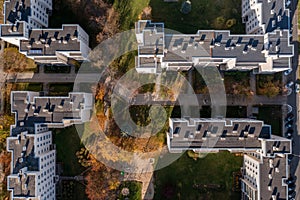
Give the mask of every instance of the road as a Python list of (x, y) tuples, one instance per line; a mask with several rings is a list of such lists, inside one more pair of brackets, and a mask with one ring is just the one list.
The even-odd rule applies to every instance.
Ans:
[[(294, 51), (295, 55), (293, 59), (293, 73), (292, 73), (287, 77), (287, 81), (291, 80), (295, 80), (299, 78), (299, 71), (298, 66), (299, 62), (298, 41), (298, 12), (297, 7), (298, 1), (296, 0), (292, 0), (291, 8), (292, 11), (291, 16), (293, 16), (292, 23), (293, 30), (292, 35), (294, 46)], [(300, 119), (299, 110), (299, 95), (298, 95), (293, 92), (288, 98), (287, 103), (293, 107), (293, 112), (295, 115), (297, 120), (294, 121), (296, 121), (294, 129), (293, 142), (293, 154), (298, 155), (300, 155), (300, 130), (299, 117)], [(300, 178), (300, 173), (299, 158), (298, 156), (294, 156), (290, 167), (290, 171), (291, 175), (295, 175), (298, 179)], [(299, 180), (297, 182), (295, 191), (297, 192), (295, 199), (300, 199), (300, 184)]]

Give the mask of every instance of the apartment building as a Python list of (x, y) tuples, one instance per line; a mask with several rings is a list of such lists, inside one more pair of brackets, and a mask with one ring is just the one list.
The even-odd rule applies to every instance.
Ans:
[(288, 186), (286, 183), (287, 178), (288, 180), (289, 174), (288, 155), (292, 153), (291, 146), (291, 141), (274, 135), (271, 139), (262, 140), (262, 148), (256, 152), (248, 153), (244, 155), (243, 177), (241, 180), (242, 200), (247, 200), (270, 199), (274, 200), (279, 199), (288, 199)]
[(77, 24), (70, 24), (62, 25), (62, 28), (48, 28), (49, 22), (49, 14), (51, 14), (52, 8), (52, 0), (6, 0), (4, 3), (3, 16), (4, 14), (4, 24), (1, 24), (0, 29), (0, 38), (9, 43), (13, 44), (19, 48), (19, 52), (34, 60), (39, 63), (58, 64), (66, 64), (70, 58), (77, 60), (85, 60), (90, 52), (89, 43), (89, 35)]
[(136, 23), (135, 28), (135, 32), (138, 44), (138, 55), (136, 58), (136, 70), (140, 73), (161, 73), (163, 69), (168, 70), (178, 70), (183, 71), (188, 70), (194, 66), (204, 67), (207, 66), (213, 66), (217, 67), (221, 70), (253, 70), (254, 73), (273, 73), (287, 70), (292, 67), (292, 58), (294, 54), (294, 47), (290, 41), (290, 11), (287, 6), (287, 1), (265, 0), (242, 0), (242, 18), (246, 25), (246, 34), (231, 34), (230, 31), (210, 30), (200, 30), (195, 34), (191, 34), (165, 33), (164, 23), (155, 23), (148, 20), (141, 20)]
[(75, 124), (80, 124), (88, 121), (91, 115), (92, 101), (92, 94), (84, 93), (70, 93), (65, 97), (47, 97), (38, 92), (20, 91), (13, 91), (11, 94), (11, 110), (15, 115), (15, 124), (10, 126), (10, 135), (7, 139), (7, 151), (11, 153), (11, 171), (7, 181), (7, 187), (11, 194), (11, 199), (16, 200), (55, 200), (56, 196), (55, 185), (59, 178), (56, 174), (56, 157), (55, 144), (52, 143), (52, 133), (48, 128), (63, 128)]
[(286, 30), (290, 29), (290, 11), (289, 7), (292, 1), (288, 0), (242, 0), (242, 19), (246, 26), (246, 34), (264, 34), (270, 32), (272, 32), (277, 29), (280, 30)]
[(279, 199), (288, 199), (288, 186), (285, 181), (289, 178), (289, 174), (288, 155), (292, 153), (291, 140), (271, 134), (271, 127), (262, 121), (250, 119), (224, 119), (202, 118), (169, 118), (169, 130), (167, 133), (167, 142), (168, 148), (171, 153), (180, 153), (186, 150), (192, 150), (199, 153), (218, 152), (221, 150), (227, 150), (231, 152), (244, 152), (244, 158), (242, 170), (241, 188), (242, 192), (241, 197), (242, 200)]
[(57, 177), (55, 173), (56, 167), (56, 152), (53, 144), (52, 143), (52, 132), (48, 130), (47, 126), (40, 124), (36, 124), (33, 133), (25, 129), (17, 134), (11, 136), (7, 138), (7, 151), (11, 153), (12, 157), (11, 166), (11, 173), (7, 179), (7, 187), (11, 194), (11, 199), (32, 199), (51, 200), (55, 200), (56, 191), (55, 190), (55, 184), (57, 180)]
[(86, 93), (76, 93), (72, 92), (67, 96), (56, 97), (54, 96), (42, 96), (42, 94), (38, 92), (18, 91), (13, 91), (11, 94), (11, 112), (15, 114), (16, 125), (19, 127), (32, 127), (36, 123), (42, 123), (46, 125), (51, 128), (61, 128), (69, 126), (75, 124), (80, 124), (88, 121), (91, 115), (92, 103), (92, 94)]
[(227, 150), (231, 152), (239, 151), (240, 152), (254, 151), (261, 147), (261, 142), (259, 139), (263, 138), (267, 139), (271, 137), (271, 127), (258, 120), (248, 119), (233, 119), (225, 118), (227, 119), (209, 118), (169, 118), (169, 130), (167, 134), (167, 144), (170, 152), (181, 152), (187, 150), (192, 150), (196, 152), (210, 152), (208, 151), (217, 152), (221, 150)]

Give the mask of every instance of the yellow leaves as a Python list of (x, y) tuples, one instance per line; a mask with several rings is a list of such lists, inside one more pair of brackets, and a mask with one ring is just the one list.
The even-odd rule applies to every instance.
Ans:
[(3, 58), (3, 63), (4, 71), (7, 72), (11, 73), (12, 72), (23, 72), (26, 70), (35, 69), (36, 67), (36, 65), (32, 59), (26, 58), (26, 56), (20, 53), (18, 49), (14, 47), (9, 47), (4, 49)]

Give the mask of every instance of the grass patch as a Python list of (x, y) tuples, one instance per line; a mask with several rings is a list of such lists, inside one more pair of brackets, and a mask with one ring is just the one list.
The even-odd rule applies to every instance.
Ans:
[[(247, 107), (245, 106), (227, 106), (226, 109), (226, 117), (229, 118), (246, 118), (247, 116)], [(202, 106), (200, 110), (200, 117), (203, 118), (211, 118), (211, 107), (209, 106)]]
[(52, 96), (68, 96), (68, 93), (73, 91), (73, 83), (57, 83), (53, 84), (49, 84), (49, 95)]
[(193, 70), (192, 73), (192, 86), (195, 93), (196, 94), (208, 94), (208, 92), (209, 92), (205, 82), (203, 78), (200, 73), (196, 70)]
[(249, 96), (251, 95), (250, 82), (250, 72), (234, 71), (227, 71), (229, 72), (224, 72), (224, 82), (225, 86), (226, 94), (237, 94)]
[(80, 174), (85, 168), (80, 165), (77, 158), (76, 153), (76, 152), (80, 150), (83, 146), (81, 142), (76, 129), (74, 125), (70, 127), (62, 129), (54, 129), (53, 133), (54, 140), (54, 144), (56, 144), (57, 158), (57, 162), (61, 162), (62, 163), (63, 173), (61, 173), (65, 176), (75, 176)]
[[(258, 120), (263, 120), (265, 124), (271, 125), (272, 129), (272, 134), (280, 136), (282, 136), (282, 110), (281, 106), (277, 106), (273, 105), (275, 106), (258, 106), (259, 110), (257, 117)], [(270, 117), (271, 116), (273, 117)]]
[(150, 5), (152, 8), (152, 17), (154, 21), (164, 22), (166, 28), (175, 30), (184, 33), (196, 33), (200, 29), (208, 30), (209, 29), (230, 29), (234, 33), (245, 33), (245, 28), (242, 23), (241, 16), (241, 0), (200, 0), (192, 1), (192, 8), (190, 13), (186, 15), (181, 13), (180, 10), (183, 0), (179, 0), (178, 2), (164, 2), (161, 0), (151, 0)]
[[(216, 199), (229, 200), (240, 199), (240, 193), (232, 192), (233, 182), (233, 172), (239, 171), (242, 166), (243, 158), (234, 156), (228, 152), (222, 152), (214, 154), (208, 154), (205, 158), (194, 160), (185, 153), (176, 161), (167, 167), (155, 172), (155, 200), (166, 199), (183, 199), (187, 200), (204, 199)], [(214, 184), (219, 185), (221, 189), (216, 190), (193, 188), (196, 184)]]
[[(127, 182), (122, 182), (120, 186), (119, 187), (118, 194), (119, 200), (141, 200), (142, 198), (142, 192), (141, 194), (142, 188), (142, 184), (141, 182), (133, 181), (125, 181)], [(123, 195), (122, 192), (125, 194), (128, 192), (130, 193), (127, 195)]]
[(245, 106), (227, 106), (226, 115), (227, 118), (246, 118), (247, 116), (247, 107)]
[(7, 83), (7, 85), (11, 85), (7, 88), (11, 88), (11, 91), (33, 91), (38, 92), (43, 91), (43, 84), (41, 83)]
[(17, 90), (25, 90), (38, 92), (43, 91), (43, 84), (41, 83), (18, 83), (17, 86), (17, 88), (20, 88)]
[(113, 7), (116, 9), (120, 16), (120, 26), (121, 30), (126, 30), (134, 28), (134, 23), (138, 20), (139, 16), (142, 12), (143, 9), (149, 5), (150, 0), (133, 0), (129, 1), (119, 0), (114, 0)]
[[(3, 12), (3, 8), (4, 0), (0, 0), (0, 13), (4, 13)], [(0, 23), (3, 24), (4, 22), (4, 15), (2, 14), (0, 16)]]
[(38, 70), (38, 68), (33, 59), (28, 58), (24, 55), (19, 52), (18, 48), (12, 45), (8, 45), (13, 47), (8, 47), (4, 49), (3, 56), (3, 60), (2, 58), (3, 64), (3, 70), (8, 73), (25, 72), (37, 72)]
[(282, 73), (276, 73), (274, 74), (260, 74), (256, 75), (256, 93), (259, 95), (264, 95), (268, 97), (274, 97), (282, 93)]
[(155, 89), (155, 83), (149, 83), (151, 84), (146, 84), (141, 86), (138, 90), (139, 95), (140, 94), (145, 93), (149, 93), (147, 92), (152, 93), (153, 93)]
[(86, 200), (88, 199), (86, 195), (85, 194), (85, 186), (78, 182), (74, 181), (62, 181), (60, 189), (61, 189), (61, 195), (56, 198), (59, 200)]
[(71, 66), (65, 66), (49, 65), (45, 65), (44, 68), (44, 72), (47, 73), (70, 73), (71, 70)]
[[(56, 159), (58, 163), (62, 163), (62, 169), (63, 171), (61, 175), (64, 176), (75, 176), (81, 174), (86, 168), (79, 164), (78, 159), (75, 153), (80, 150), (83, 146), (81, 142), (76, 129), (75, 126), (72, 126), (67, 128), (61, 129), (53, 129), (53, 143), (56, 144), (56, 149), (57, 155)], [(87, 199), (85, 192), (85, 188), (82, 184), (75, 181), (69, 181), (71, 182), (64, 181), (66, 182), (62, 182), (61, 192), (62, 196), (57, 199), (66, 200), (72, 200), (74, 199), (83, 200)]]

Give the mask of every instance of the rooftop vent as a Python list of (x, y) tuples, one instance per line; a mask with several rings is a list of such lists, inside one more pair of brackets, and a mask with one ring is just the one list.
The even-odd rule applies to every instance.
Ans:
[(275, 28), (276, 26), (276, 20), (272, 20), (272, 28)]
[(278, 15), (277, 17), (277, 21), (280, 22), (282, 19), (281, 15)]
[(273, 177), (272, 174), (269, 174), (268, 177), (270, 179), (274, 178)]
[(272, 186), (268, 186), (268, 190), (271, 191), (272, 191)]

